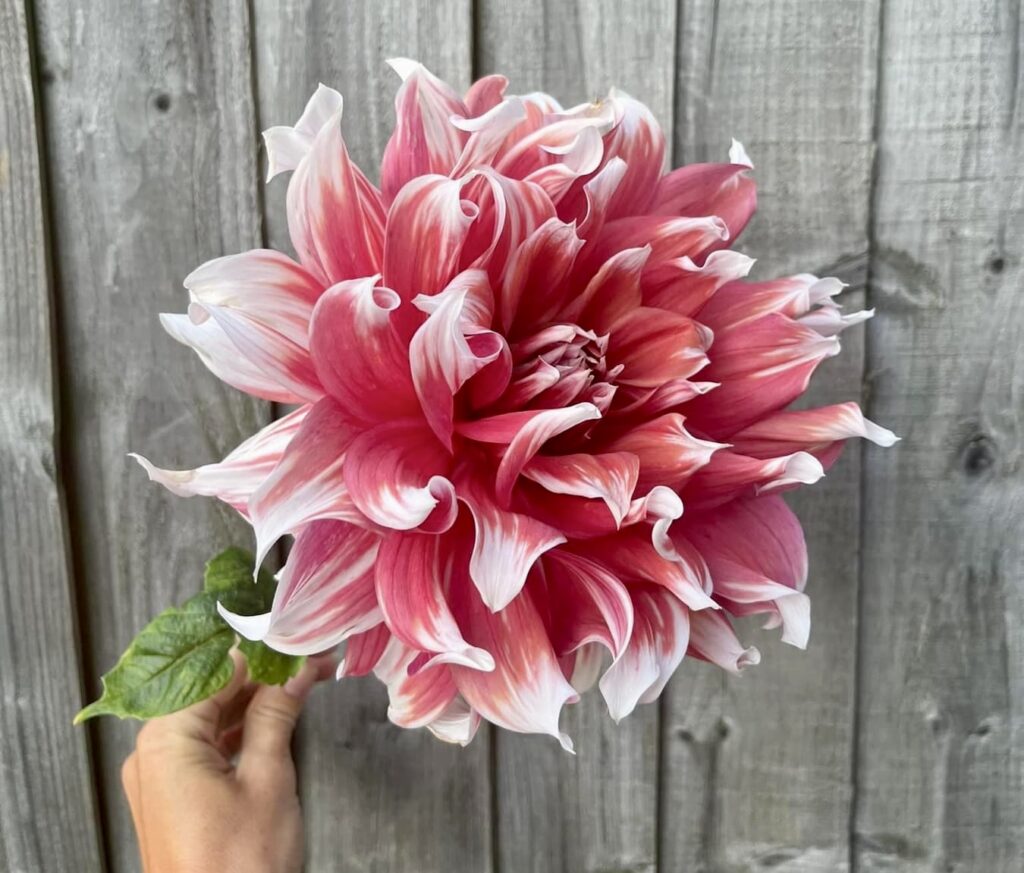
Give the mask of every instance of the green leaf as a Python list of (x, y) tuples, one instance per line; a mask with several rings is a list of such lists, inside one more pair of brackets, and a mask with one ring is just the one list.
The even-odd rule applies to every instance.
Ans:
[(233, 675), (233, 664), (228, 654), (235, 640), (235, 634), (222, 620), (216, 611), (217, 593), (211, 591), (198, 594), (181, 606), (165, 609), (139, 633), (111, 671), (102, 677), (103, 693), (100, 699), (85, 707), (75, 718), (75, 724), (96, 716), (105, 714), (142, 719), (152, 718), (177, 711), (212, 695), (225, 686)]
[(257, 683), (269, 685), (281, 685), (298, 673), (305, 661), (305, 657), (288, 655), (275, 651), (261, 642), (242, 639), (238, 647), (246, 658), (250, 678)]
[(206, 563), (204, 578), (204, 590), (208, 592), (230, 592), (253, 589), (257, 591), (259, 600), (263, 607), (260, 611), (269, 611), (276, 586), (276, 581), (272, 573), (261, 567), (255, 582), (253, 580), (255, 560), (253, 554), (241, 548), (233, 547), (224, 551)]

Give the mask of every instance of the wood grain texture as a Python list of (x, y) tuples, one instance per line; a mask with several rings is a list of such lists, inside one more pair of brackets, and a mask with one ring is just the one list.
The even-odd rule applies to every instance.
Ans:
[[(616, 727), (596, 688), (579, 703), (566, 709), (561, 725), (575, 741), (577, 756), (568, 756), (551, 738), (496, 732), (498, 823), (498, 857), (502, 871), (627, 871), (639, 873), (656, 870), (658, 805), (658, 706), (643, 706)], [(499, 72), (509, 76), (512, 93), (543, 90), (553, 94), (566, 106), (603, 96), (614, 85), (646, 102), (672, 138), (673, 82), (675, 42), (675, 3), (664, 0), (640, 4), (587, 0), (570, 2), (481, 0), (477, 5), (477, 75)]]
[[(665, 870), (745, 871), (765, 868), (826, 873), (848, 869), (855, 684), (859, 530), (859, 445), (853, 445), (824, 481), (789, 500), (802, 519), (809, 547), (813, 628), (808, 651), (796, 651), (750, 622), (740, 622), (743, 636), (762, 650), (763, 662), (737, 680), (701, 663), (684, 663), (669, 690), (664, 719), (663, 812), (661, 822), (662, 863)], [(744, 142), (756, 166), (760, 210), (737, 247), (759, 258), (753, 277), (763, 278), (803, 271), (839, 276), (851, 285), (842, 302), (853, 310), (861, 307), (867, 254), (878, 9), (875, 2), (788, 0), (783, 2), (688, 0), (681, 5), (676, 161), (724, 160), (732, 135)], [(863, 364), (862, 328), (844, 334), (844, 353), (820, 369), (805, 402), (815, 405), (859, 398)]]
[(857, 817), (857, 869), (1005, 873), (1020, 870), (1024, 849), (1024, 554), (1021, 533), (1024, 504), (1024, 302), (1021, 295), (1024, 221), (1020, 7), (1018, 3), (897, 0), (884, 5), (879, 151), (870, 296), (880, 313), (868, 336), (872, 414), (903, 434), (899, 451), (867, 455), (864, 573)]
[[(98, 674), (109, 668), (137, 630), (163, 608), (198, 589), (205, 559), (231, 542), (249, 546), (252, 536), (230, 511), (209, 500), (182, 501), (152, 484), (125, 453), (138, 450), (166, 467), (191, 467), (216, 459), (260, 426), (266, 410), (211, 376), (193, 354), (163, 334), (156, 315), (161, 311), (183, 311), (188, 299), (180, 283), (190, 269), (209, 258), (255, 246), (260, 236), (256, 181), (256, 146), (246, 2), (135, 3), (128, 0), (41, 0), (36, 4), (56, 245), (64, 387), (73, 535), (80, 560), (92, 694), (98, 693)], [(136, 725), (106, 719), (94, 725), (113, 871), (138, 870), (134, 840), (119, 783), (120, 762), (132, 746)]]
[[(407, 871), (430, 873), (491, 870), (491, 832), (490, 731), (482, 729), (469, 749), (447, 746), (423, 731), (404, 731), (388, 723), (385, 691), (372, 677), (319, 690), (301, 727), (301, 769), (308, 847), (307, 868), (311, 873)], [(345, 102), (343, 130), (350, 153), (371, 178), (377, 179), (380, 159), (394, 122), (393, 99), (400, 80), (384, 61), (397, 55), (417, 59), (459, 89), (470, 84), (471, 12), (468, 0), (405, 2), (360, 0), (342, 5), (261, 0), (255, 4), (257, 74), (261, 125), (292, 124), (320, 81), (342, 92)], [(266, 227), (271, 246), (290, 251), (284, 207), (287, 178), (275, 179), (265, 190)]]
[(83, 702), (74, 597), (63, 491), (56, 456), (57, 387), (54, 378), (53, 314), (37, 112), (33, 92), (30, 26), (22, 0), (1, 0), (0, 11), (0, 241), (4, 293), (0, 305), (0, 386), (4, 399), (0, 413), (0, 713), (0, 869), (14, 873), (67, 869), (98, 872), (104, 869), (86, 734), (72, 727), (71, 720)]

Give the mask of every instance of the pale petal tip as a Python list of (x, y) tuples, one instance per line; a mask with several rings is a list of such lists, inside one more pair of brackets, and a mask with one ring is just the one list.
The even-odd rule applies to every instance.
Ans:
[(729, 153), (729, 157), (730, 163), (745, 166), (753, 170), (754, 166), (742, 143), (732, 137)]
[(159, 468), (154, 465), (146, 458), (136, 453), (128, 453), (128, 457), (133, 458), (145, 471), (150, 481), (160, 484), (178, 496), (186, 497), (194, 495), (185, 486), (193, 478), (193, 471), (176, 471)]
[(864, 419), (864, 438), (881, 447), (890, 447), (901, 441), (900, 437), (890, 430), (879, 425), (867, 419)]
[(227, 609), (219, 600), (216, 606), (219, 614), (230, 627), (247, 640), (260, 641), (265, 638), (269, 630), (271, 622), (271, 612), (250, 616), (239, 615)]
[(385, 60), (386, 62), (400, 77), (404, 81), (408, 79), (412, 74), (422, 67), (420, 63), (411, 59), (402, 57), (396, 57)]
[(736, 660), (736, 672), (740, 673), (748, 667), (758, 665), (761, 660), (761, 653), (756, 647), (750, 646), (743, 651)]

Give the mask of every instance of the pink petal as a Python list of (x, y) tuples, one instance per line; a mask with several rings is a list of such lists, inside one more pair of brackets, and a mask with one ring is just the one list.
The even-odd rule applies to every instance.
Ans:
[(786, 406), (804, 392), (817, 365), (825, 358), (838, 354), (839, 344), (837, 338), (825, 338), (783, 315), (771, 314), (738, 331), (731, 331), (716, 339), (711, 364), (701, 375), (722, 384), (711, 393), (691, 401), (687, 407), (689, 420), (705, 432), (719, 439), (723, 439)]
[(281, 419), (273, 422), (239, 445), (220, 462), (206, 465), (193, 470), (176, 471), (157, 468), (146, 459), (136, 454), (130, 454), (146, 471), (151, 481), (158, 482), (176, 495), (185, 497), (199, 495), (217, 497), (247, 517), (250, 496), (273, 471), (310, 410), (310, 406), (304, 406)]
[(480, 270), (471, 270), (458, 275), (443, 292), (433, 297), (419, 297), (413, 302), (429, 311), (429, 316), (412, 337), (409, 350), (413, 382), (424, 416), (437, 437), (447, 449), (451, 451), (455, 395), (470, 378), (501, 356), (508, 346), (499, 334), (473, 326), (470, 294), (490, 296), (487, 274)]
[(315, 135), (310, 151), (299, 163), (290, 181), (287, 194), (288, 229), (302, 265), (325, 287), (343, 280), (376, 274), (380, 271), (383, 248), (385, 216), (380, 194), (350, 159), (341, 133), (340, 110)]
[(287, 373), (273, 361), (264, 357), (257, 363), (245, 356), (216, 320), (208, 319), (197, 325), (188, 315), (163, 313), (159, 316), (161, 324), (167, 333), (177, 341), (192, 348), (206, 367), (222, 381), (253, 396), (263, 399), (288, 404), (304, 403), (310, 387), (305, 384), (295, 385)]
[(582, 293), (568, 300), (558, 316), (568, 322), (584, 321), (597, 331), (606, 332), (617, 321), (630, 311), (642, 306), (641, 276), (651, 252), (650, 246), (622, 250), (608, 259), (590, 279)]
[(294, 170), (312, 148), (314, 139), (321, 129), (341, 114), (343, 103), (341, 94), (321, 83), (308, 102), (300, 118), (294, 126), (274, 126), (263, 132), (263, 137), (267, 150), (268, 166), (267, 183), (280, 173)]
[(294, 532), (310, 522), (319, 519), (333, 519), (366, 525), (366, 521), (355, 506), (344, 483), (342, 469), (346, 452), (355, 434), (346, 417), (332, 398), (324, 398), (312, 407), (274, 470), (252, 495), (248, 508), (257, 541), (257, 567), (271, 547), (284, 534)]
[(617, 659), (626, 648), (633, 630), (633, 605), (625, 586), (610, 570), (589, 558), (559, 549), (554, 549), (543, 557), (548, 594), (553, 610), (553, 639), (555, 650), (561, 657), (591, 643), (599, 643)]
[(354, 423), (368, 425), (398, 417), (415, 415), (418, 409), (409, 368), (408, 354), (394, 327), (395, 312), (401, 302), (396, 293), (379, 285), (375, 276), (338, 283), (327, 290), (320, 299), (312, 315), (310, 347), (316, 371), (326, 391), (335, 398)]
[(691, 435), (684, 425), (685, 418), (678, 413), (669, 413), (638, 425), (610, 442), (607, 447), (615, 451), (629, 452), (639, 459), (638, 489), (645, 492), (658, 485), (677, 487), (707, 463), (715, 452), (723, 448), (723, 444), (699, 439)]
[(738, 281), (730, 282), (720, 288), (699, 312), (699, 319), (713, 329), (719, 336), (743, 326), (751, 324), (769, 314), (776, 313), (795, 319), (808, 313), (813, 305), (819, 305), (841, 291), (843, 286), (836, 278), (819, 279), (811, 274), (800, 274), (794, 276), (757, 283)]
[(711, 344), (712, 336), (706, 328), (691, 319), (663, 310), (642, 307), (629, 312), (619, 319), (611, 330), (608, 351), (608, 361), (610, 366), (623, 365), (623, 370), (617, 382), (630, 386), (654, 388), (668, 381), (686, 379), (705, 367), (708, 361), (706, 352)]
[(588, 265), (601, 264), (618, 251), (650, 245), (652, 250), (647, 266), (652, 272), (666, 262), (686, 256), (696, 259), (711, 248), (725, 243), (729, 238), (728, 229), (720, 218), (714, 215), (701, 215), (694, 217), (672, 217), (653, 215), (644, 215), (608, 221), (592, 244), (588, 242), (586, 261)]
[(563, 674), (534, 601), (527, 591), (516, 597), (498, 612), (492, 612), (463, 579), (461, 595), (455, 597), (457, 620), (471, 643), (492, 653), (495, 661), (495, 671), (485, 672), (454, 665), (450, 669), (458, 689), (471, 707), (492, 723), (516, 732), (547, 734), (556, 737), (566, 750), (572, 751), (571, 739), (558, 728), (560, 711), (566, 702), (576, 702), (578, 696)]
[(560, 543), (565, 542), (565, 538), (559, 530), (530, 516), (504, 510), (498, 506), (477, 474), (465, 471), (458, 480), (458, 496), (469, 508), (474, 521), (475, 535), (469, 566), (470, 576), (484, 603), (493, 611), (502, 610), (518, 595), (525, 583), (530, 570), (539, 556)]
[(461, 695), (457, 695), (435, 719), (426, 725), (427, 729), (436, 737), (442, 741), (459, 745), (465, 747), (473, 740), (481, 721), (480, 715), (472, 709)]
[[(388, 217), (384, 257), (384, 279), (387, 286), (394, 289), (404, 301), (410, 301), (419, 294), (430, 296), (438, 293), (452, 280), (459, 268), (462, 246), (478, 213), (477, 205), (462, 199), (462, 188), (465, 183), (442, 176), (430, 175), (412, 179), (399, 193), (391, 207)], [(411, 326), (418, 325), (422, 318), (417, 318)]]
[(450, 458), (421, 419), (408, 419), (383, 423), (361, 433), (349, 446), (344, 464), (344, 480), (352, 501), (367, 518), (380, 526), (394, 530), (409, 530), (417, 528), (434, 534), (446, 530), (453, 524), (457, 511), (454, 488), (445, 475), (450, 467)]
[(414, 533), (394, 532), (385, 536), (376, 565), (376, 589), (384, 618), (393, 634), (406, 645), (422, 651), (438, 653), (429, 663), (457, 663), (477, 669), (494, 670), (494, 659), (485, 651), (469, 646), (463, 638), (448, 605), (445, 590), (449, 586), (450, 560), (443, 537)]
[(451, 123), (469, 135), (456, 164), (449, 174), (453, 177), (457, 178), (479, 167), (488, 166), (512, 131), (526, 118), (526, 112), (523, 103), (517, 98), (511, 98), (503, 101), (477, 117), (469, 118), (452, 118)]
[(480, 77), (473, 83), (465, 94), (464, 101), (470, 116), (474, 117), (481, 115), (499, 104), (504, 98), (505, 92), (508, 86), (508, 80), (505, 76), (497, 74)]
[(638, 215), (647, 211), (653, 199), (663, 170), (666, 146), (664, 133), (648, 107), (626, 94), (613, 90), (609, 99), (615, 113), (615, 124), (604, 137), (604, 161), (622, 159), (628, 169), (608, 208), (608, 215), (615, 217)]
[(728, 618), (719, 611), (705, 610), (698, 612), (690, 612), (690, 634), (688, 654), (692, 656), (715, 664), (731, 673), (738, 674), (748, 666), (757, 665), (760, 661), (760, 653), (754, 646), (744, 647), (738, 640)]
[(815, 409), (778, 412), (749, 426), (731, 437), (736, 451), (751, 457), (768, 458), (800, 451), (807, 451), (817, 454), (838, 441), (856, 437), (865, 438), (880, 446), (889, 447), (899, 440), (892, 432), (866, 419), (856, 403), (844, 403)]
[(691, 477), (681, 492), (684, 502), (689, 506), (706, 509), (739, 497), (750, 496), (793, 487), (800, 484), (812, 484), (824, 477), (824, 470), (820, 461), (811, 454), (803, 452), (767, 459), (750, 458), (726, 449), (714, 454), (708, 463)]
[(361, 676), (369, 674), (380, 660), (392, 635), (386, 624), (382, 622), (368, 630), (354, 634), (347, 640), (344, 657), (338, 664), (336, 675), (337, 679), (354, 676)]
[(425, 726), (442, 717), (458, 693), (448, 666), (443, 664), (430, 665), (417, 670), (411, 669), (421, 653), (408, 647), (393, 637), (374, 669), (375, 675), (387, 686), (389, 697), (388, 719), (397, 725), (408, 729)]
[(672, 311), (680, 315), (694, 317), (714, 294), (725, 285), (746, 276), (754, 264), (754, 259), (735, 251), (726, 249), (711, 253), (699, 267), (689, 256), (667, 260), (645, 275), (643, 284), (645, 305)]
[(340, 521), (317, 521), (308, 525), (298, 536), (281, 575), (270, 612), (255, 616), (236, 615), (218, 603), (218, 610), (227, 622), (244, 637), (262, 641), (274, 650), (294, 655), (309, 655), (330, 649), (352, 635), (365, 632), (384, 620), (374, 591), (373, 570), (380, 540), (376, 534)]
[(498, 501), (508, 507), (514, 484), (522, 470), (548, 440), (584, 422), (601, 418), (599, 410), (592, 403), (580, 403), (570, 407), (544, 410), (528, 419), (510, 442), (498, 468), (495, 486)]
[(420, 64), (402, 57), (387, 61), (403, 79), (395, 100), (396, 123), (394, 131), (385, 149), (381, 169), (381, 186), (387, 202), (394, 201), (405, 184), (417, 177), (433, 174), (447, 175), (456, 164), (467, 136), (450, 121), (452, 116), (467, 117), (469, 113), (464, 103), (450, 87)]
[(730, 239), (736, 240), (757, 208), (756, 187), (746, 172), (751, 168), (744, 164), (692, 164), (672, 171), (660, 180), (652, 210), (661, 215), (685, 216), (713, 214), (722, 217), (729, 231)]
[(577, 454), (557, 456), (535, 456), (523, 470), (523, 475), (540, 485), (550, 492), (603, 500), (619, 525), (628, 512), (638, 477), (640, 463), (635, 455), (625, 451), (601, 454)]
[(580, 238), (588, 240), (597, 238), (610, 215), (614, 198), (627, 175), (627, 164), (619, 157), (613, 156), (604, 165), (585, 182), (582, 188), (585, 205), (584, 209), (580, 210), (581, 214), (574, 216), (578, 223), (578, 231)]
[(633, 604), (634, 624), (628, 646), (601, 678), (599, 686), (612, 718), (617, 722), (631, 713), (638, 703), (649, 703), (656, 700), (686, 654), (690, 630), (689, 611), (670, 591), (653, 586), (632, 586), (629, 591)]

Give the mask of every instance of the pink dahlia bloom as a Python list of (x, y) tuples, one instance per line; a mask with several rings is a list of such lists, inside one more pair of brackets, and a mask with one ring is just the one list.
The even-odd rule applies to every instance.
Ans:
[(374, 673), (388, 686), (391, 721), (467, 744), (482, 718), (513, 731), (550, 734), (572, 748), (559, 726), (560, 710), (596, 681), (615, 720), (657, 697), (686, 654), (736, 673), (761, 657), (737, 639), (730, 617), (761, 614), (794, 646), (805, 647), (809, 630), (806, 553), (801, 527), (778, 493), (819, 479), (850, 436), (888, 445), (896, 439), (850, 404), (788, 412), (820, 361), (839, 352), (838, 332), (871, 314), (843, 315), (834, 301), (842, 283), (805, 274), (772, 281), (745, 282), (752, 260), (729, 248), (756, 209), (751, 164), (737, 142), (727, 163), (690, 165), (664, 175), (665, 139), (649, 109), (623, 93), (567, 110), (546, 93), (506, 98), (504, 77), (486, 76), (461, 96), (417, 63), (398, 60), (397, 125), (384, 153), (378, 189), (349, 159), (342, 133), (342, 97), (321, 85), (295, 125), (265, 132), (271, 177), (290, 170), (287, 219), (297, 257), (261, 249), (212, 260), (187, 276), (188, 314), (163, 314), (163, 325), (224, 381), (254, 396), (298, 407), (217, 462), (191, 471), (163, 471), (140, 459), (151, 477), (179, 495), (214, 495), (237, 509), (254, 527), (259, 560), (285, 534), (296, 537), (270, 613), (248, 617), (223, 613), (240, 634), (287, 653), (315, 653), (348, 641), (339, 675)]

